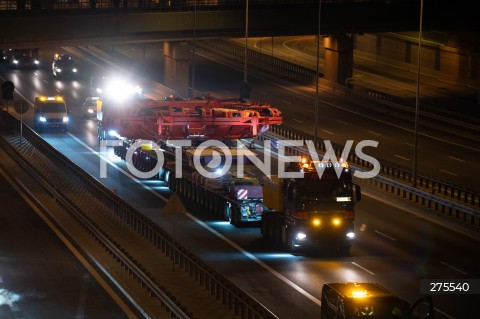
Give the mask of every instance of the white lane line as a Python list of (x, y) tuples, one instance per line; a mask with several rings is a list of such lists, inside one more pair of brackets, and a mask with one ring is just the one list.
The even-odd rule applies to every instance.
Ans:
[(34, 72), (34, 75), (38, 76), (39, 74), (36, 72)]
[(339, 123), (347, 125), (348, 123), (344, 121), (340, 120), (337, 119), (336, 122), (340, 122)]
[(378, 136), (382, 136), (382, 134), (369, 130), (368, 132), (369, 132), (373, 134)]
[(410, 161), (410, 159), (399, 155), (394, 155), (394, 156), (407, 161)]
[(435, 307), (433, 309), (438, 312), (444, 316), (449, 319), (456, 319), (456, 318), (450, 315), (449, 315), (446, 313)]
[(414, 147), (414, 144), (413, 144), (406, 142), (405, 144), (409, 146)]
[(239, 251), (265, 269), (300, 293), (302, 294), (313, 302), (320, 306), (321, 305), (321, 301), (294, 283), (272, 268), (261, 261), (256, 257), (252, 254), (242, 248), (206, 224), (189, 213), (186, 214), (186, 215), (208, 230)]
[(393, 241), (397, 240), (396, 239), (381, 232), (377, 230), (374, 230), (374, 232), (387, 238)]
[(308, 109), (307, 111), (311, 113), (315, 113), (315, 111)]
[(372, 275), (374, 275), (376, 274), (372, 272), (365, 268), (354, 262), (351, 262), (352, 264), (361, 269)]
[(325, 130), (322, 129), (322, 131), (328, 134), (333, 135), (334, 135), (334, 133), (329, 131)]
[(458, 174), (451, 172), (441, 169), (440, 170), (440, 171), (454, 176), (458, 176)]
[(454, 160), (455, 160), (465, 163), (466, 161), (462, 159), (451, 156), (447, 156), (450, 158)]
[(68, 134), (79, 143), (89, 150), (91, 152), (96, 155), (107, 163), (109, 164), (123, 174), (131, 179), (156, 196), (160, 198), (167, 203), (168, 199), (168, 198), (164, 197), (146, 185), (129, 173), (125, 171), (112, 162), (107, 158), (84, 143), (79, 139), (69, 132), (66, 134)]
[(300, 123), (305, 123), (303, 121), (296, 119), (292, 119), (292, 120)]
[(58, 89), (55, 90), (60, 93), (62, 92)]
[(50, 83), (48, 81), (44, 80), (42, 81), (45, 82), (46, 84)]
[(467, 275), (467, 273), (458, 268), (446, 263), (442, 261), (440, 263), (447, 267), (452, 269), (462, 274)]
[[(253, 255), (236, 244), (201, 221), (189, 213), (185, 214), (187, 216), (212, 233), (220, 238), (228, 244), (239, 251), (252, 260), (281, 280), (293, 288), (313, 302), (319, 306), (321, 305), (321, 301), (310, 294), (302, 288), (291, 281), (275, 270), (264, 263), (258, 259)], [(169, 200), (136, 179), (135, 177), (130, 174), (126, 172), (96, 151), (68, 132), (69, 135), (86, 148), (93, 153), (104, 160), (108, 163), (113, 167), (129, 178), (138, 183), (144, 188), (149, 191), (154, 195), (166, 202)]]

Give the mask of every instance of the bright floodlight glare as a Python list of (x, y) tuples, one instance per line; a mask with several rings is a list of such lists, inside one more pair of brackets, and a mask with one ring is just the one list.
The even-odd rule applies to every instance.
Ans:
[(302, 240), (306, 238), (306, 234), (304, 233), (300, 233), (302, 232), (298, 233), (296, 237), (298, 240)]
[(121, 100), (132, 97), (136, 94), (141, 93), (141, 89), (138, 85), (136, 86), (126, 81), (117, 78), (112, 80), (108, 82), (105, 88), (105, 95), (109, 97), (114, 99)]

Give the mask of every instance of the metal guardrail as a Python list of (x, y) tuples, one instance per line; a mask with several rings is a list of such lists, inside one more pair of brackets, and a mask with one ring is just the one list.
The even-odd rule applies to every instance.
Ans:
[[(56, 149), (45, 141), (26, 125), (23, 124), (23, 138), (49, 159), (55, 165), (55, 169), (59, 169), (69, 176), (70, 181), (81, 181), (88, 191), (92, 195), (106, 206), (111, 208), (111, 212), (119, 218), (133, 230), (156, 247), (202, 286), (231, 310), (242, 318), (278, 318), (274, 314), (236, 285), (203, 262), (191, 252), (177, 242), (172, 240), (172, 237), (157, 225), (145, 217), (127, 202), (118, 197), (109, 189), (93, 177), (84, 171)], [(137, 265), (132, 259), (126, 260), (118, 253), (118, 248), (112, 247), (110, 251), (115, 259), (119, 259), (127, 272), (135, 276), (152, 295), (159, 292), (159, 287), (152, 284), (141, 265)], [(21, 125), (17, 119), (3, 111), (1, 115), (7, 119), (10, 130), (18, 133)], [(54, 186), (56, 181), (48, 181)], [(177, 318), (183, 318), (179, 312)], [(170, 309), (173, 315), (175, 309)], [(129, 252), (123, 252), (126, 256)], [(69, 208), (71, 203), (67, 203)]]
[[(247, 56), (250, 67), (286, 78), (307, 85), (315, 84), (316, 71), (312, 69), (264, 53), (248, 47)], [(400, 114), (408, 116), (414, 115), (415, 107), (414, 103), (387, 93), (364, 87), (358, 87), (352, 88), (329, 81), (328, 85), (331, 86), (331, 92), (343, 96), (348, 97), (365, 106), (371, 107), (372, 102), (389, 103)], [(480, 127), (479, 122), (467, 117), (461, 117), (457, 114), (450, 114), (447, 116), (435, 114), (425, 111), (420, 111), (420, 118), (434, 120), (434, 124), (430, 124), (423, 121), (423, 125), (437, 129), (439, 123), (465, 131), (472, 133), (480, 133)], [(198, 41), (195, 45), (204, 50), (221, 54), (229, 57), (243, 63), (245, 55), (245, 50), (244, 45), (228, 40)], [(319, 72), (319, 77), (323, 77), (323, 73)]]
[[(366, 182), (376, 187), (378, 187), (426, 207), (430, 208), (474, 225), (480, 226), (480, 210), (449, 199), (444, 197), (438, 196), (435, 189), (444, 190), (445, 194), (451, 194), (451, 197), (463, 198), (471, 199), (474, 204), (478, 206), (479, 194), (467, 193), (458, 188), (421, 176), (418, 179), (420, 187), (425, 186), (430, 187), (431, 192), (424, 191), (418, 188), (414, 188), (399, 181), (379, 175), (366, 180)], [(271, 127), (271, 133), (265, 133), (259, 138), (275, 141), (284, 138), (295, 140), (313, 140), (313, 136), (304, 133), (297, 130), (290, 129), (282, 125)], [(413, 175), (409, 172), (393, 166), (382, 164), (381, 172), (392, 177), (401, 177), (405, 180), (411, 181)], [(371, 163), (365, 161), (354, 154), (350, 154), (347, 160), (351, 165), (352, 169), (361, 171), (373, 169)], [(301, 155), (310, 156), (308, 148), (295, 146), (295, 147), (290, 146), (286, 148), (295, 155)], [(344, 147), (331, 144), (337, 157), (340, 157)], [(325, 145), (317, 142), (316, 146), (319, 153), (326, 152)]]

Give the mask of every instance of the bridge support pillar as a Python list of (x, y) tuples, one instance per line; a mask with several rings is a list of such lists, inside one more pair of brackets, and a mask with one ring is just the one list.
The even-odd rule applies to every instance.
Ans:
[(191, 54), (190, 51), (190, 46), (185, 42), (164, 42), (163, 46), (164, 58), (164, 77), (165, 85), (175, 90), (181, 97), (188, 97), (189, 77), (189, 67)]
[(324, 77), (328, 80), (345, 85), (349, 84), (353, 75), (353, 40), (350, 36), (343, 34), (339, 35), (331, 35), (324, 38), (325, 58)]

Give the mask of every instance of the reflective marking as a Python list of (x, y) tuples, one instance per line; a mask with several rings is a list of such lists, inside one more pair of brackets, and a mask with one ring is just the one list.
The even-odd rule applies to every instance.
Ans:
[(354, 262), (351, 262), (352, 264), (361, 269), (372, 275), (374, 275), (376, 274), (372, 272), (365, 268)]
[(328, 134), (334, 135), (334, 133), (329, 131), (325, 130), (322, 129), (322, 131)]
[(410, 161), (410, 159), (399, 155), (394, 155), (394, 156), (407, 161)]
[(377, 230), (374, 230), (374, 232), (387, 238), (393, 241), (397, 240), (396, 239), (381, 232)]
[(434, 306), (434, 310), (438, 312), (449, 319), (455, 319), (455, 317), (451, 316), (446, 313), (435, 307)]
[(296, 119), (291, 119), (294, 121), (301, 123), (303, 123), (303, 121)]
[(447, 156), (450, 158), (454, 160), (455, 160), (465, 163), (466, 161), (462, 159), (451, 156)]
[(381, 134), (373, 131), (367, 131), (375, 135), (380, 136), (381, 136)]
[(60, 93), (62, 92), (58, 89), (55, 90)]
[(442, 261), (440, 263), (447, 267), (452, 269), (465, 275), (467, 275), (467, 273), (461, 270), (460, 269), (446, 263)]
[(454, 176), (459, 176), (457, 174), (447, 171), (446, 170), (440, 169), (440, 171)]

